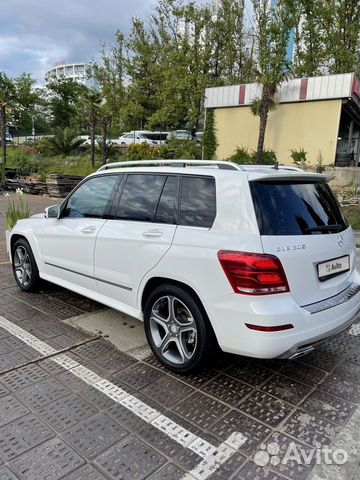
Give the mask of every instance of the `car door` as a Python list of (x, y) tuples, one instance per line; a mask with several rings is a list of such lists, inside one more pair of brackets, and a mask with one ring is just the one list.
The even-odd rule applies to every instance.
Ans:
[(93, 261), (96, 236), (106, 221), (105, 217), (119, 181), (119, 176), (106, 174), (90, 178), (83, 183), (72, 193), (63, 206), (60, 218), (49, 218), (44, 224), (44, 228), (41, 234), (41, 249), (46, 271), (48, 275), (61, 282), (68, 282), (87, 289), (96, 290), (96, 283), (94, 277), (94, 268)]
[(135, 307), (138, 288), (143, 277), (149, 271), (159, 262), (171, 246), (176, 228), (176, 224), (179, 183), (179, 176), (155, 174), (133, 173), (127, 175), (119, 192), (119, 202), (114, 213), (113, 218), (108, 220), (101, 230), (96, 241), (95, 254), (95, 275), (100, 293), (117, 301)]

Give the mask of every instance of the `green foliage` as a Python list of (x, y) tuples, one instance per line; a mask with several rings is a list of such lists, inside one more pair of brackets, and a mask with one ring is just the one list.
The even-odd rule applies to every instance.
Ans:
[(360, 73), (359, 63), (360, 49), (359, 39), (360, 33), (360, 2), (357, 0), (325, 0), (323, 4), (322, 18), (324, 27), (324, 44), (327, 57), (327, 63), (330, 73), (334, 74), (339, 73), (353, 72)]
[[(237, 147), (235, 151), (231, 156), (227, 158), (227, 160), (238, 164), (257, 164), (257, 152), (249, 150), (245, 147)], [(263, 164), (268, 165), (275, 165), (277, 161), (276, 153), (272, 150), (264, 150), (263, 155)]]
[(17, 149), (13, 151), (12, 156), (12, 165), (16, 168), (18, 177), (19, 176), (27, 176), (31, 174), (32, 173), (32, 169), (29, 161), (29, 157), (23, 149)]
[(296, 5), (295, 0), (278, 0), (274, 2), (271, 0), (252, 0), (255, 16), (255, 26), (257, 33), (256, 45), (258, 54), (257, 67), (254, 69), (256, 82), (262, 85), (262, 91), (261, 98), (255, 101), (253, 111), (260, 117), (257, 153), (257, 163), (262, 164), (264, 161), (263, 156), (265, 137), (268, 115), (274, 105), (274, 95), (278, 86), (290, 77), (290, 72), (287, 57), (287, 49), (290, 33), (296, 25), (297, 20), (296, 15)]
[(293, 159), (293, 163), (298, 167), (305, 169), (305, 168), (307, 164), (307, 152), (302, 148), (298, 149), (290, 149), (291, 153), (290, 157)]
[(231, 156), (227, 158), (227, 160), (238, 164), (249, 164), (253, 163), (253, 154), (245, 147), (237, 147), (235, 151)]
[(168, 159), (187, 159), (189, 160), (201, 158), (201, 147), (192, 140), (187, 140), (171, 139), (168, 144), (160, 147), (153, 147), (146, 143), (144, 144), (133, 144), (129, 146), (123, 160), (145, 160)]
[(52, 120), (52, 125), (64, 128), (69, 127), (75, 123), (80, 109), (80, 105), (81, 95), (85, 87), (71, 79), (63, 78), (55, 78), (47, 85), (48, 93), (47, 104)]
[[(277, 157), (275, 151), (271, 150), (264, 150), (263, 155), (263, 159), (262, 163), (265, 165), (275, 165), (277, 162)], [(257, 158), (255, 152), (254, 153), (254, 163), (256, 163)]]
[(67, 127), (63, 128), (59, 127), (54, 129), (54, 133), (52, 137), (46, 138), (39, 141), (38, 147), (41, 153), (51, 155), (61, 155), (68, 156), (82, 144), (83, 140), (79, 139), (76, 130)]
[(207, 111), (205, 127), (204, 132), (203, 143), (204, 159), (210, 160), (214, 158), (218, 144), (216, 136), (215, 117), (213, 109), (208, 109)]
[(173, 138), (165, 145), (160, 148), (160, 157), (164, 159), (185, 159), (192, 160), (201, 158), (201, 146), (192, 140), (187, 140), (175, 139)]
[[(263, 101), (261, 98), (257, 97), (251, 101), (250, 108), (251, 111), (254, 116), (260, 116), (262, 111)], [(274, 111), (277, 107), (278, 103), (274, 98), (270, 98), (268, 104), (268, 112)]]
[(153, 147), (146, 143), (142, 144), (130, 144), (124, 157), (125, 160), (130, 160), (134, 161), (141, 160), (152, 160), (160, 158), (159, 153), (159, 148)]
[(28, 202), (23, 199), (23, 193), (21, 189), (17, 189), (17, 199), (9, 199), (7, 212), (6, 213), (6, 222), (8, 230), (12, 230), (18, 220), (30, 217), (30, 209), (28, 205)]

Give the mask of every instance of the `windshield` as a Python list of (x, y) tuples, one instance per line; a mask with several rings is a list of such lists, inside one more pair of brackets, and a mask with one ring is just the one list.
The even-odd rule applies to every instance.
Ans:
[(264, 181), (255, 181), (250, 183), (251, 192), (253, 200), (259, 228), (261, 235), (308, 235), (337, 233), (348, 228), (348, 224), (335, 197), (330, 188), (325, 182), (317, 183), (312, 182)]

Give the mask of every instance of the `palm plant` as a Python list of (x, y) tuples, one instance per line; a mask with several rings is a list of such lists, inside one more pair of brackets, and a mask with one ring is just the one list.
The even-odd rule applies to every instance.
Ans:
[(260, 121), (257, 151), (257, 163), (261, 164), (263, 159), (264, 143), (268, 117), (269, 112), (276, 107), (274, 96), (279, 85), (290, 77), (289, 63), (287, 57), (287, 47), (290, 34), (295, 25), (294, 0), (279, 0), (275, 3), (270, 0), (252, 0), (254, 8), (257, 31), (258, 67), (255, 73), (256, 80), (262, 87), (262, 92), (261, 97), (254, 100), (252, 107), (252, 112), (259, 117)]
[(67, 127), (63, 129), (61, 127), (57, 127), (54, 131), (54, 136), (44, 139), (42, 143), (49, 152), (54, 155), (61, 155), (68, 156), (83, 143), (83, 140), (79, 138), (75, 129)]

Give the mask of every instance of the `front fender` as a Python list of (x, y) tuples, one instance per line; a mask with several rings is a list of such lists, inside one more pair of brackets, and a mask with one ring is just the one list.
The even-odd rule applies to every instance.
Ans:
[(41, 250), (41, 241), (34, 232), (34, 226), (33, 222), (38, 220), (36, 219), (25, 219), (23, 220), (19, 220), (11, 231), (9, 241), (9, 258), (12, 263), (12, 247), (17, 238), (21, 237), (26, 239), (30, 246), (34, 256), (39, 272), (45, 272), (44, 264), (42, 259)]

